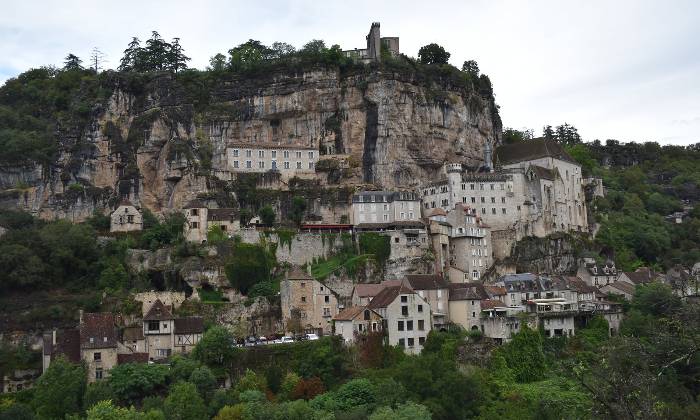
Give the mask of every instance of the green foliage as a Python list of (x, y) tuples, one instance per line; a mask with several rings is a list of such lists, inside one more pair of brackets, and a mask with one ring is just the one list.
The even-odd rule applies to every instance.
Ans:
[(307, 206), (307, 202), (303, 197), (295, 196), (292, 200), (291, 207), (290, 218), (298, 227), (302, 223)]
[(221, 326), (215, 326), (206, 331), (200, 341), (195, 347), (192, 354), (193, 358), (212, 368), (221, 368), (229, 366), (234, 359), (237, 351), (232, 347), (233, 337), (230, 331)]
[(164, 413), (169, 420), (199, 420), (207, 417), (207, 410), (204, 401), (198, 393), (195, 385), (187, 382), (179, 382), (171, 387), (168, 395), (164, 403)]
[(418, 52), (418, 58), (422, 64), (447, 64), (451, 55), (450, 53), (446, 51), (443, 47), (435, 43), (431, 43), (420, 48)]
[(228, 239), (226, 232), (223, 231), (220, 225), (216, 224), (212, 224), (208, 229), (207, 234), (207, 243), (210, 245), (215, 245), (224, 241)]
[(164, 41), (157, 31), (153, 31), (151, 38), (146, 41), (146, 46), (142, 48), (138, 38), (134, 37), (125, 51), (120, 63), (119, 70), (127, 72), (139, 72), (170, 71), (174, 73), (186, 69), (186, 64), (191, 58), (184, 56), (184, 51), (179, 42), (179, 38), (174, 38), (171, 43)]
[(390, 256), (391, 249), (389, 236), (384, 235), (374, 232), (364, 232), (359, 235), (359, 246), (361, 254), (372, 254), (381, 267), (383, 266)]
[(195, 385), (199, 394), (202, 398), (207, 399), (212, 393), (217, 386), (216, 378), (210, 369), (205, 366), (194, 369), (191, 375), (190, 374), (189, 382)]
[(546, 372), (546, 364), (543, 349), (543, 340), (539, 332), (531, 329), (521, 321), (521, 329), (513, 338), (510, 342), (503, 346), (498, 351), (503, 357), (509, 369), (512, 370), (516, 381), (523, 383), (533, 382), (543, 379)]
[(270, 205), (267, 205), (260, 209), (259, 215), (263, 224), (266, 226), (271, 226), (273, 225), (275, 221), (276, 215), (274, 211)]
[(595, 159), (589, 148), (585, 144), (580, 143), (567, 146), (565, 146), (565, 149), (571, 156), (576, 162), (582, 166), (582, 171), (584, 176), (594, 174), (598, 172), (598, 163)]
[(115, 395), (120, 401), (127, 402), (134, 402), (161, 389), (165, 386), (168, 376), (168, 367), (163, 365), (151, 364), (129, 363), (119, 365), (111, 369), (109, 381), (111, 387)]
[(109, 400), (112, 401), (117, 399), (117, 398), (108, 380), (103, 380), (92, 383), (88, 385), (83, 399), (83, 407), (86, 411), (101, 401), (105, 401)]
[(243, 294), (247, 294), (251, 287), (258, 283), (265, 282), (270, 280), (270, 273), (275, 263), (275, 257), (264, 245), (256, 244), (239, 243), (234, 245), (233, 254), (228, 260), (225, 266), (225, 271), (228, 279), (232, 286), (236, 288)]
[[(183, 214), (179, 212), (175, 212), (166, 216), (162, 223), (158, 222), (151, 227), (142, 231), (139, 242), (141, 247), (155, 250), (167, 245), (173, 244), (182, 240), (183, 227), (186, 220)], [(152, 219), (149, 223), (153, 223)]]
[(256, 374), (255, 372), (247, 368), (244, 375), (240, 377), (234, 388), (234, 392), (239, 395), (247, 391), (258, 391), (264, 394), (267, 389), (266, 377)]
[(517, 143), (533, 139), (533, 134), (532, 130), (519, 130), (511, 128), (505, 128), (503, 131), (503, 144), (510, 144)]
[(369, 416), (369, 420), (430, 420), (432, 417), (428, 408), (423, 405), (414, 403), (410, 401), (403, 404), (398, 405), (395, 409), (390, 407), (381, 407)]
[(114, 406), (111, 400), (105, 400), (98, 403), (88, 410), (87, 411), (87, 420), (165, 420), (165, 416), (162, 412), (153, 410), (144, 413), (137, 411), (134, 407), (126, 408)]
[(652, 315), (655, 317), (669, 317), (681, 308), (681, 299), (673, 293), (672, 289), (667, 285), (657, 282), (636, 286), (634, 297), (632, 301), (632, 309), (636, 310), (643, 314)]
[(46, 372), (39, 378), (33, 391), (32, 405), (38, 417), (44, 419), (61, 419), (68, 415), (77, 414), (81, 411), (82, 399), (86, 385), (86, 371), (82, 366), (72, 364), (64, 359), (59, 358), (52, 361)]

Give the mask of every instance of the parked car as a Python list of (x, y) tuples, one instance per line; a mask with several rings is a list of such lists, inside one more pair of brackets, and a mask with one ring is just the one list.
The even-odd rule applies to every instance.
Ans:
[(309, 333), (311, 334), (306, 334), (305, 338), (307, 339), (305, 340), (318, 340), (319, 338), (319, 336), (318, 335), (314, 333)]
[(290, 336), (285, 336), (281, 338), (281, 343), (290, 343), (294, 342), (294, 339)]

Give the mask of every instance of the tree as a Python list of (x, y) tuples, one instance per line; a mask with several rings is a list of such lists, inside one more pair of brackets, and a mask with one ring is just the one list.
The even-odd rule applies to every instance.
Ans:
[(270, 277), (270, 272), (273, 267), (274, 261), (274, 257), (263, 245), (257, 244), (238, 243), (234, 247), (233, 254), (228, 260), (224, 268), (228, 279), (231, 285), (239, 290), (242, 294), (246, 295), (252, 286), (261, 282), (268, 281)]
[(532, 139), (533, 133), (532, 129), (527, 129), (519, 130), (507, 127), (503, 131), (503, 144), (513, 144)]
[(432, 417), (428, 408), (420, 404), (419, 404), (410, 401), (403, 404), (398, 405), (395, 410), (390, 407), (381, 407), (374, 412), (369, 418), (369, 420), (430, 420)]
[(226, 70), (227, 64), (227, 60), (226, 56), (218, 52), (216, 55), (210, 58), (209, 62), (209, 66), (206, 70), (217, 72), (222, 72)]
[(577, 130), (573, 125), (569, 125), (568, 123), (564, 123), (563, 125), (557, 126), (554, 138), (560, 143), (567, 145), (574, 145), (583, 142)]
[(106, 400), (98, 403), (88, 410), (87, 411), (87, 420), (165, 420), (165, 416), (161, 411), (151, 410), (145, 413), (137, 411), (133, 406), (129, 408), (118, 407), (113, 405), (112, 401)]
[(267, 385), (265, 377), (257, 374), (253, 371), (247, 368), (244, 375), (239, 379), (234, 388), (234, 392), (239, 395), (244, 392), (253, 390), (265, 393), (267, 389)]
[(169, 394), (164, 403), (164, 413), (169, 420), (198, 420), (208, 418), (207, 410), (203, 400), (198, 393), (195, 385), (187, 382), (179, 382), (171, 387)]
[(230, 56), (230, 66), (235, 71), (245, 71), (254, 69), (261, 61), (269, 58), (272, 51), (266, 46), (259, 41), (250, 39), (247, 42), (231, 49), (228, 52)]
[(555, 138), (555, 134), (553, 129), (551, 125), (547, 125), (543, 127), (543, 137), (548, 140), (554, 140)]
[(479, 70), (478, 63), (474, 60), (468, 60), (463, 63), (462, 67), (462, 71), (467, 73), (470, 74), (475, 80), (479, 75)]
[(273, 225), (275, 221), (276, 215), (274, 211), (270, 205), (267, 205), (260, 209), (259, 215), (260, 215), (263, 224), (267, 226), (271, 226)]
[(420, 48), (418, 52), (419, 61), (423, 64), (447, 64), (451, 54), (448, 52), (441, 46), (435, 43), (431, 43)]
[(124, 50), (123, 56), (120, 62), (120, 66), (118, 68), (119, 71), (142, 71), (141, 67), (141, 63), (143, 54), (143, 49), (141, 48), (140, 41), (137, 37), (133, 37), (131, 42), (128, 45), (127, 49)]
[(284, 42), (275, 42), (271, 45), (272, 55), (273, 57), (278, 59), (293, 55), (296, 51), (294, 46)]
[(307, 206), (306, 200), (302, 197), (296, 195), (292, 200), (292, 205), (290, 217), (293, 222), (298, 226), (300, 225), (303, 220), (304, 216)]
[(202, 397), (206, 399), (214, 390), (217, 386), (216, 378), (208, 367), (203, 366), (194, 370), (189, 378), (189, 382), (195, 385), (199, 393)]
[(546, 364), (542, 346), (543, 346), (542, 338), (539, 332), (531, 329), (527, 326), (525, 320), (521, 320), (521, 330), (515, 335), (511, 341), (499, 349), (505, 360), (508, 368), (512, 370), (516, 381), (524, 383), (536, 381), (542, 379), (546, 370)]
[(134, 402), (139, 400), (146, 396), (151, 394), (165, 386), (168, 376), (168, 367), (164, 365), (135, 363), (127, 363), (112, 368), (110, 372), (110, 384), (112, 389), (119, 400), (125, 402)]
[(91, 54), (90, 60), (92, 69), (96, 75), (102, 68), (103, 63), (106, 62), (104, 53), (97, 47), (93, 47)]
[(98, 381), (88, 385), (83, 400), (83, 407), (85, 411), (89, 409), (101, 401), (116, 400), (116, 396), (108, 380), (103, 381)]
[(174, 73), (187, 68), (187, 62), (191, 59), (184, 55), (184, 50), (180, 44), (180, 38), (174, 37), (172, 42), (166, 54), (168, 63), (167, 65), (169, 70), (170, 70)]
[(67, 415), (78, 414), (82, 406), (82, 399), (86, 385), (86, 372), (83, 366), (72, 364), (61, 357), (52, 361), (46, 372), (39, 378), (35, 387), (32, 404), (39, 418), (54, 419), (63, 418)]
[(67, 71), (76, 70), (83, 70), (82, 64), (82, 60), (74, 54), (71, 53), (65, 58), (63, 70)]
[(233, 337), (229, 331), (224, 327), (220, 326), (214, 326), (205, 332), (201, 340), (195, 347), (192, 354), (193, 358), (212, 368), (221, 368), (229, 366), (233, 359), (236, 353), (236, 349), (232, 347), (233, 342)]

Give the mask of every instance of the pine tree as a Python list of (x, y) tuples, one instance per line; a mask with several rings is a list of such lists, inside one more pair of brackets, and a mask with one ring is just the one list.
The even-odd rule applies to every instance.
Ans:
[(548, 140), (553, 140), (555, 136), (554, 130), (553, 129), (551, 125), (545, 125), (547, 126), (543, 127), (543, 137)]
[(83, 70), (82, 61), (80, 58), (75, 55), (71, 53), (65, 58), (63, 70), (69, 71), (70, 70)]
[(179, 42), (181, 38), (175, 37), (173, 41), (167, 54), (168, 58), (168, 69), (176, 73), (187, 68), (187, 62), (191, 59), (184, 55), (184, 50), (181, 46)]
[(165, 42), (157, 31), (152, 31), (152, 35), (150, 39), (146, 41), (146, 62), (144, 71), (154, 71), (165, 70), (168, 62), (169, 54), (171, 47), (170, 43)]
[(140, 41), (137, 37), (133, 37), (126, 50), (124, 50), (124, 55), (121, 60), (120, 65), (118, 68), (119, 71), (137, 71), (137, 62), (139, 58), (142, 54), (142, 49), (140, 45)]

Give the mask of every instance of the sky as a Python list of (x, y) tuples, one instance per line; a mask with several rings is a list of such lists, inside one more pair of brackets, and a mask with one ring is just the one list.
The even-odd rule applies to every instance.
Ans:
[(44, 65), (62, 66), (63, 59), (70, 51), (87, 61), (94, 46), (106, 54), (106, 68), (115, 68), (133, 35), (146, 40), (155, 29), (166, 39), (179, 37), (192, 67), (204, 69), (210, 57), (252, 38), (267, 44), (281, 40), (299, 47), (311, 39), (322, 39), (345, 49), (362, 48), (371, 22), (381, 22), (381, 35), (400, 37), (401, 52), (414, 57), (421, 46), (435, 41), (451, 53), (450, 64), (460, 67), (465, 60), (476, 59), (482, 72), (490, 76), (505, 127), (533, 129), (538, 136), (544, 125), (574, 124), (585, 141), (612, 139), (623, 141), (657, 141), (663, 144), (690, 144), (700, 142), (700, 1), (694, 0), (570, 0), (502, 1), (498, 0), (426, 1), (301, 1), (130, 0), (110, 1), (28, 1), (0, 0), (0, 84), (28, 69)]

